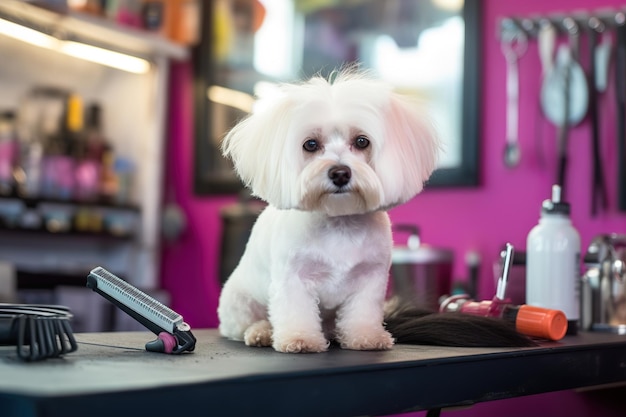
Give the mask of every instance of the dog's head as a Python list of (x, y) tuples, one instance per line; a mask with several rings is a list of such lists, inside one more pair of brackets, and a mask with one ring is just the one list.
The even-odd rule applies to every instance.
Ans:
[(439, 145), (432, 127), (415, 104), (394, 93), (388, 85), (355, 71), (345, 71), (338, 74), (332, 83), (320, 77), (315, 77), (304, 83), (282, 85), (279, 94), (259, 103), (257, 109), (232, 129), (225, 137), (222, 146), (224, 155), (232, 159), (238, 175), (256, 196), (279, 208), (321, 211), (331, 216), (355, 214), (389, 208), (408, 200), (421, 191), (425, 182), (435, 168)]

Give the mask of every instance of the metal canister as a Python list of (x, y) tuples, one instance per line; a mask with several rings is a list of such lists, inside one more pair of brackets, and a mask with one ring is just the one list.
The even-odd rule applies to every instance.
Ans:
[(620, 234), (603, 234), (595, 237), (588, 248), (584, 260), (586, 270), (581, 281), (581, 327), (586, 330), (611, 332), (621, 334), (626, 334), (626, 287), (625, 283), (626, 271), (626, 235)]
[(395, 246), (392, 252), (391, 283), (391, 291), (392, 295), (402, 299), (410, 300), (421, 307), (438, 311), (440, 297), (450, 294), (453, 262), (453, 252), (448, 249), (436, 248), (421, 242), (418, 226), (412, 225), (396, 225), (393, 229), (398, 232), (408, 232), (407, 245)]

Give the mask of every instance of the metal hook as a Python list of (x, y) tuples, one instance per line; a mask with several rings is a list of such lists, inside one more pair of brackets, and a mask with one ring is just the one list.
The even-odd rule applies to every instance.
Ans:
[(588, 23), (589, 28), (597, 32), (598, 33), (603, 33), (606, 29), (606, 25), (598, 18), (594, 16), (593, 16), (589, 18)]
[(515, 62), (526, 52), (528, 41), (526, 33), (513, 19), (503, 19), (502, 24), (501, 49), (507, 61), (511, 62)]
[(570, 36), (575, 36), (579, 35), (580, 29), (578, 24), (574, 18), (568, 16), (564, 18), (562, 22), (563, 26), (567, 31)]

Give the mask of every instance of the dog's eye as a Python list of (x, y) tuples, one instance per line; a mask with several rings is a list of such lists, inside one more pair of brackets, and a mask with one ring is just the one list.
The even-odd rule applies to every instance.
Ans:
[(365, 136), (364, 135), (360, 135), (355, 138), (354, 144), (357, 148), (362, 149), (364, 149), (368, 147), (370, 143), (369, 139)]
[(314, 152), (318, 150), (319, 149), (319, 145), (317, 140), (313, 139), (309, 139), (305, 141), (303, 145), (303, 149), (308, 152)]

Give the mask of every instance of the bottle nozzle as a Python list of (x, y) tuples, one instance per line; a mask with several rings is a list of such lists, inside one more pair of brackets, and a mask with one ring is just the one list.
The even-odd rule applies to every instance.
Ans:
[(560, 186), (555, 184), (555, 185), (552, 186), (552, 202), (555, 203), (560, 203), (561, 201), (561, 188)]

